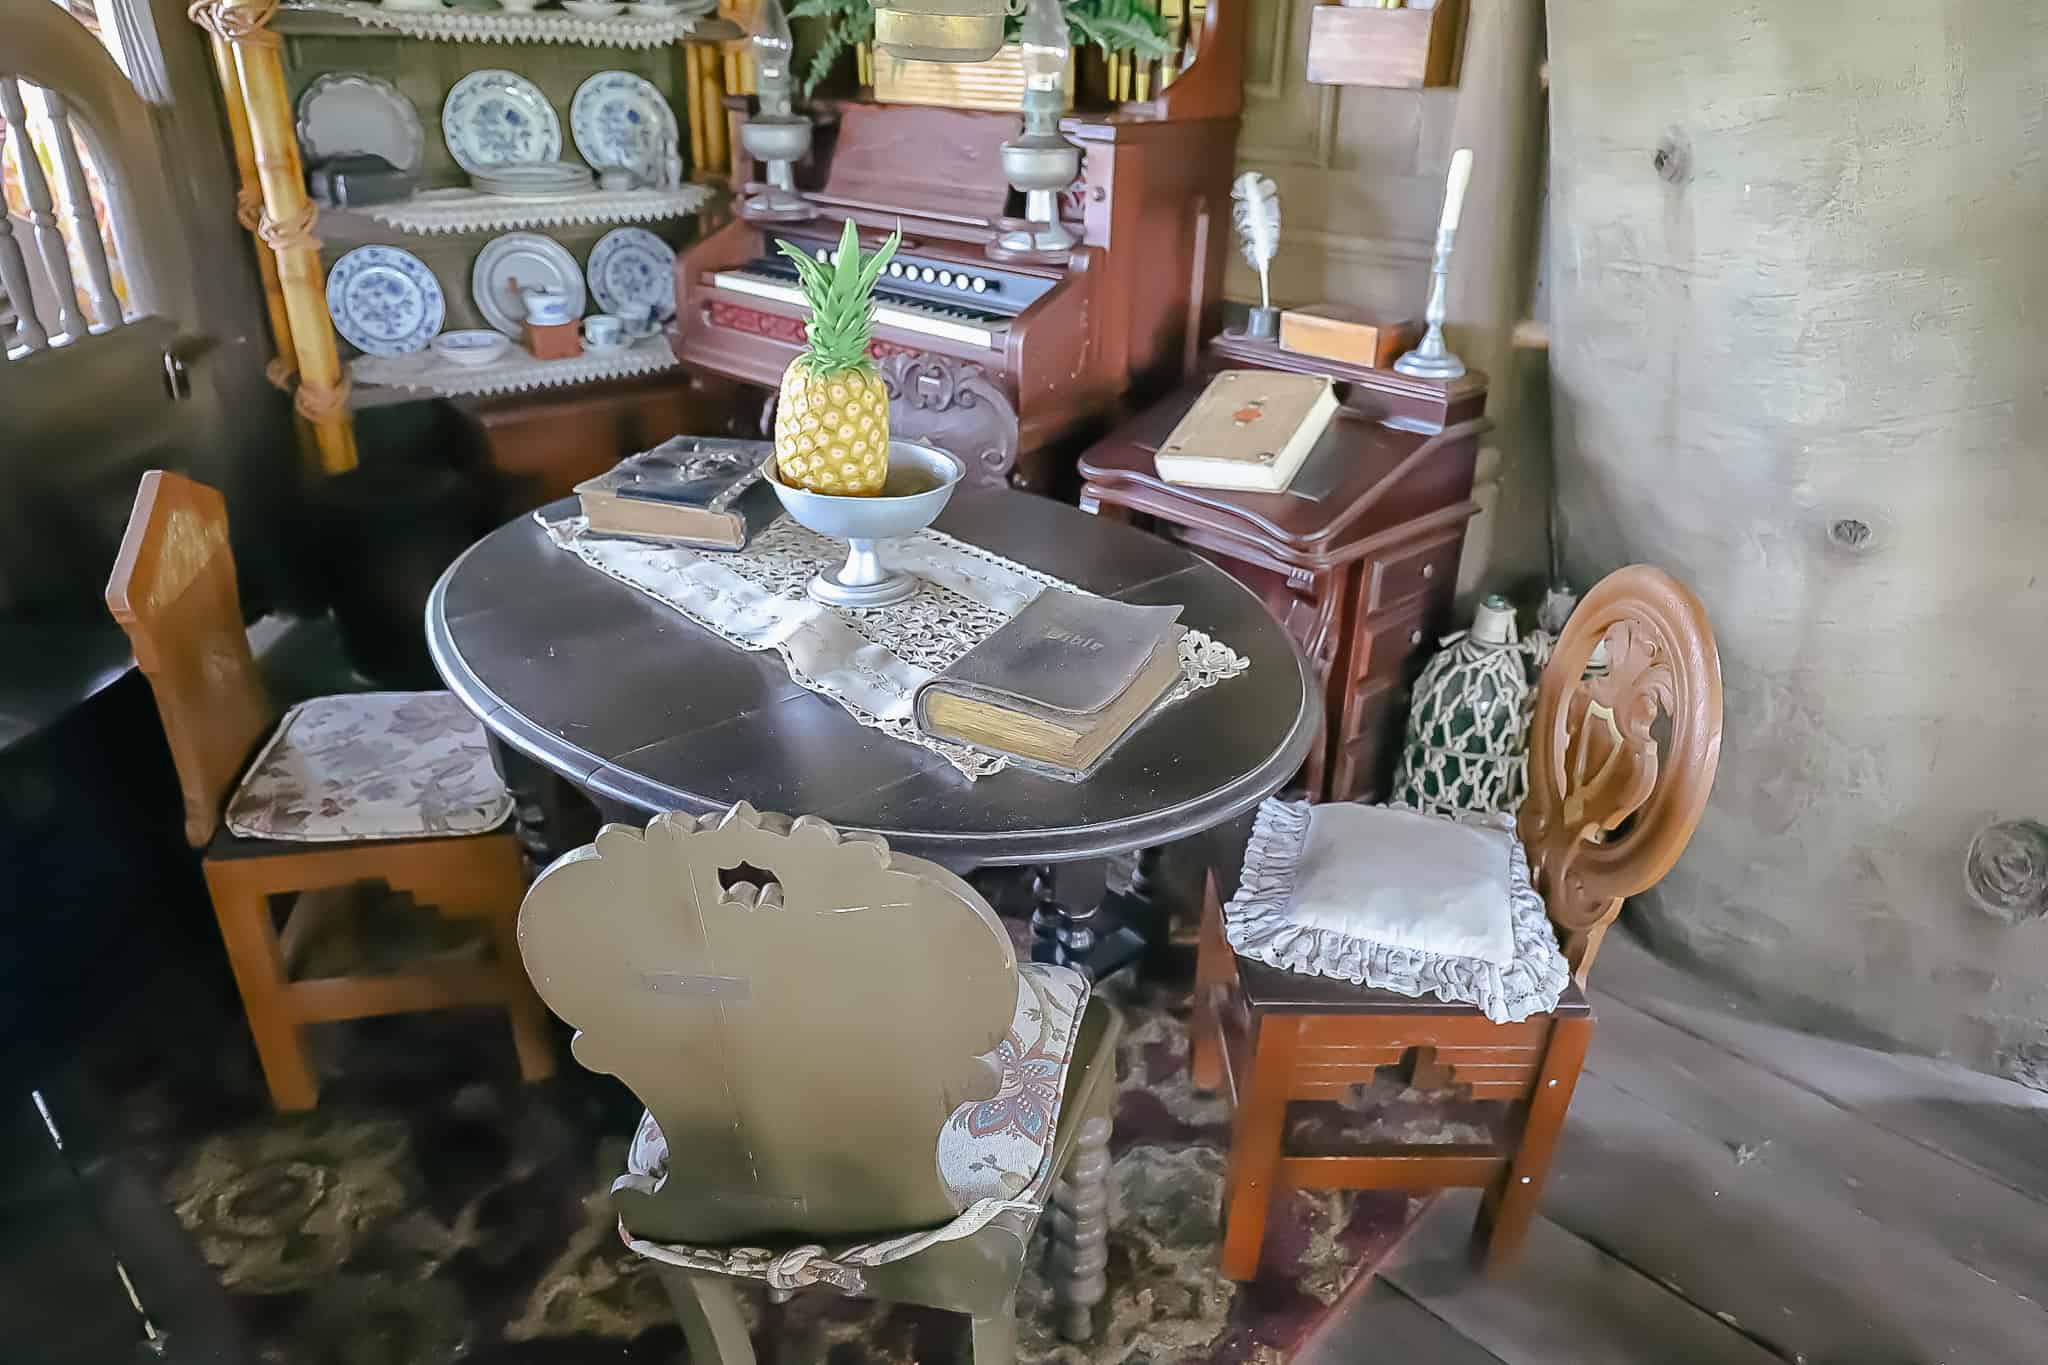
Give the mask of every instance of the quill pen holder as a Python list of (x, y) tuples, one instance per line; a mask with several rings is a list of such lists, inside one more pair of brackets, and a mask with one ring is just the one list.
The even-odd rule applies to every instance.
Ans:
[(1268, 341), (1277, 341), (1279, 326), (1280, 310), (1274, 307), (1252, 306), (1249, 311), (1244, 330), (1246, 337)]

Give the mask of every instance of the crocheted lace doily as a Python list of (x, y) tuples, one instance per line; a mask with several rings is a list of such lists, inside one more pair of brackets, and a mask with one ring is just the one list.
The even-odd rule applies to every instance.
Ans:
[(481, 395), (524, 391), (653, 372), (674, 366), (677, 362), (665, 338), (657, 335), (626, 346), (607, 350), (587, 350), (577, 358), (539, 361), (515, 342), (500, 360), (481, 366), (467, 366), (439, 359), (428, 350), (401, 356), (362, 356), (350, 362), (351, 377), (354, 384), (402, 387), (447, 396)]

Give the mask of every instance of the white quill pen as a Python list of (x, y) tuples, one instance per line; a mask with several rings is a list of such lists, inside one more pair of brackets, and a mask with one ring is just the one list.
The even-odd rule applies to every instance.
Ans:
[(1247, 171), (1237, 178), (1232, 187), (1233, 221), (1246, 260), (1259, 274), (1263, 307), (1271, 308), (1269, 272), (1278, 244), (1280, 229), (1280, 207), (1275, 181), (1257, 171)]

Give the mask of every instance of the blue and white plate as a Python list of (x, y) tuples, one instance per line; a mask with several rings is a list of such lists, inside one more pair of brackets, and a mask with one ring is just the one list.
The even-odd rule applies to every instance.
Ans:
[(468, 173), (500, 166), (557, 161), (563, 144), (559, 118), (537, 85), (511, 71), (486, 68), (469, 74), (453, 85), (442, 107), (443, 138), (454, 160)]
[(570, 127), (577, 150), (591, 167), (637, 169), (660, 165), (665, 143), (678, 139), (678, 124), (672, 108), (653, 84), (630, 72), (613, 70), (596, 73), (579, 86), (570, 105)]
[(586, 271), (591, 293), (603, 311), (617, 314), (626, 303), (643, 303), (651, 308), (656, 318), (666, 322), (675, 312), (675, 252), (655, 234), (639, 227), (622, 227), (606, 233), (594, 246), (588, 258)]
[(364, 353), (387, 356), (411, 353), (426, 349), (445, 322), (445, 300), (437, 279), (421, 259), (399, 248), (373, 245), (353, 249), (336, 261), (327, 276), (327, 307), (339, 335)]

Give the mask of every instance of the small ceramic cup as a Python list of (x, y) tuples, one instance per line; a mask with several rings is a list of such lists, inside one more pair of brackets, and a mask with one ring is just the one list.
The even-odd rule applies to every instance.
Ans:
[(521, 290), (527, 321), (539, 325), (553, 325), (571, 321), (570, 303), (566, 294), (559, 290), (537, 287), (532, 287)]
[(605, 349), (619, 346), (625, 341), (625, 324), (619, 316), (611, 314), (595, 314), (583, 319), (583, 333), (586, 344), (592, 348)]
[(615, 311), (623, 324), (628, 337), (638, 338), (650, 335), (654, 327), (654, 317), (652, 305), (644, 302), (631, 301), (621, 303)]
[(628, 191), (637, 187), (638, 179), (631, 170), (620, 167), (611, 167), (602, 170), (598, 178), (599, 186), (606, 191)]
[(538, 9), (545, 0), (496, 0), (499, 7), (505, 11), (515, 13), (529, 13)]

